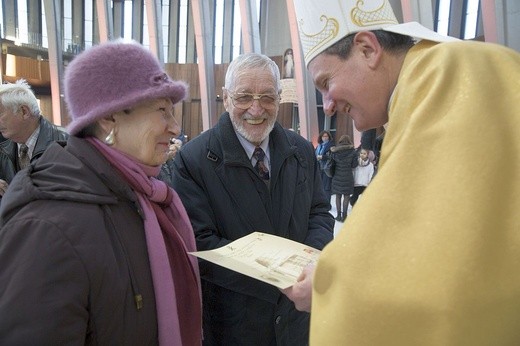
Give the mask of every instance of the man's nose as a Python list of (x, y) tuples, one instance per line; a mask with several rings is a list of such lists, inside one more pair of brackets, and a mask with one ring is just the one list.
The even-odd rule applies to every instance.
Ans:
[(333, 116), (336, 112), (336, 105), (334, 101), (330, 99), (329, 99), (324, 96), (323, 99), (323, 107), (324, 111), (327, 116)]
[(252, 115), (262, 114), (264, 112), (264, 108), (261, 106), (260, 101), (259, 99), (254, 99), (252, 104), (251, 105), (248, 110)]

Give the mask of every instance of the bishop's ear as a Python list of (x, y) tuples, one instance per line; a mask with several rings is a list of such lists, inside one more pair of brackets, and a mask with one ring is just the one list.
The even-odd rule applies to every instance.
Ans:
[(363, 57), (371, 68), (376, 68), (380, 61), (383, 53), (383, 49), (376, 36), (373, 32), (367, 31), (363, 31), (357, 33), (354, 38), (354, 49), (357, 49), (358, 51)]

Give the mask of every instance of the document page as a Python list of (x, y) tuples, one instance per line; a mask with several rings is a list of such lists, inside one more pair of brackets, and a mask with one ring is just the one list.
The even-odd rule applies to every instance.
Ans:
[(190, 254), (224, 267), (275, 286), (282, 289), (292, 286), (297, 282), (297, 279), (305, 266), (316, 262), (321, 251), (303, 244), (284, 238), (260, 232), (254, 232), (218, 249), (204, 251), (190, 252)]

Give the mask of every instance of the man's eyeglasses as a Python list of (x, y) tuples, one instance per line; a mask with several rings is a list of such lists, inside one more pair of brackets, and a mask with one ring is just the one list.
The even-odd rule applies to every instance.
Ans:
[(279, 96), (274, 94), (261, 94), (239, 93), (233, 94), (229, 93), (230, 97), (234, 106), (240, 109), (245, 110), (249, 109), (253, 104), (254, 101), (257, 100), (259, 101), (261, 107), (268, 110), (274, 109), (277, 105), (278, 99), (279, 101)]

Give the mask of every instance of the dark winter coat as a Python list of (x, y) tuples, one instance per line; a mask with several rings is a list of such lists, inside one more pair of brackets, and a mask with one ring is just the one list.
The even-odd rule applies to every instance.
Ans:
[[(311, 144), (293, 131), (285, 130), (277, 122), (270, 135), (269, 144), (271, 169), (270, 188), (265, 184), (253, 167), (234, 130), (228, 113), (224, 113), (215, 127), (203, 133), (182, 147), (174, 161), (175, 170), (173, 183), (187, 210), (195, 231), (198, 250), (205, 250), (217, 248), (255, 231), (279, 235), (321, 249), (332, 239), (334, 221), (329, 211), (329, 201), (323, 192), (319, 178), (319, 167)], [(309, 314), (296, 311), (294, 305), (275, 287), (202, 260), (200, 264), (203, 292), (205, 345), (306, 345), (308, 341)]]
[(65, 148), (55, 143), (50, 145), (40, 159), (18, 174), (9, 186), (0, 210), (0, 345), (153, 345), (158, 343), (155, 299), (143, 223), (136, 196), (128, 185), (101, 154), (83, 139), (71, 136)]
[(160, 174), (156, 178), (166, 183), (168, 186), (173, 187), (173, 166), (174, 158), (172, 158), (168, 160), (161, 166)]
[(356, 151), (352, 145), (339, 145), (331, 148), (332, 156), (335, 162), (335, 172), (332, 181), (331, 194), (338, 194), (349, 195), (353, 193), (354, 187), (353, 169), (358, 165), (358, 156)]
[[(40, 130), (36, 144), (31, 157), (31, 162), (33, 162), (41, 156), (45, 150), (52, 142), (59, 141), (67, 141), (68, 135), (64, 129), (51, 123), (42, 116), (39, 121)], [(18, 155), (18, 144), (10, 140), (6, 140), (0, 143), (0, 179), (4, 180), (9, 184), (19, 170)]]

